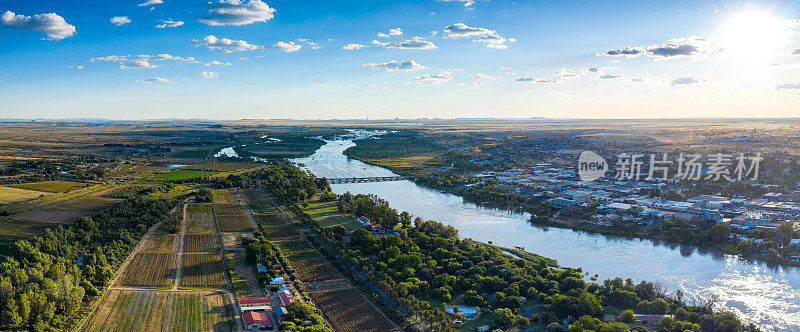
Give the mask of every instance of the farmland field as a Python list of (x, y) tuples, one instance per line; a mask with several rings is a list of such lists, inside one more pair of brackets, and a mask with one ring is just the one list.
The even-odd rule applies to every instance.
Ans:
[(246, 170), (258, 167), (263, 165), (262, 163), (246, 162), (212, 162), (214, 163), (197, 164), (185, 167), (187, 169), (201, 170), (208, 171), (216, 171), (227, 172), (239, 170)]
[(319, 258), (321, 259), (310, 259), (293, 261), (291, 264), (294, 269), (298, 274), (302, 282), (310, 282), (326, 280), (339, 279), (343, 278), (339, 271), (325, 259)]
[(288, 259), (292, 261), (297, 260), (313, 258), (317, 258), (321, 257), (320, 255), (308, 241), (304, 240), (295, 240), (293, 241), (286, 241), (277, 243), (279, 247)]
[(187, 232), (190, 233), (215, 233), (213, 209), (211, 204), (188, 204), (186, 216)]
[(357, 289), (348, 289), (346, 290), (337, 290), (317, 292), (310, 293), (313, 300), (322, 311), (327, 321), (331, 323), (335, 332), (399, 332), (396, 326), (367, 300)]
[(69, 191), (74, 189), (87, 187), (93, 185), (89, 183), (69, 181), (44, 181), (46, 182), (29, 183), (10, 185), (13, 187), (24, 189), (40, 191), (57, 193)]
[(263, 226), (274, 226), (287, 225), (291, 224), (291, 220), (287, 216), (282, 213), (278, 213), (274, 214), (259, 214), (253, 215), (253, 217), (257, 223)]
[(208, 252), (219, 251), (220, 247), (219, 237), (215, 234), (186, 234), (184, 240), (184, 252)]
[(214, 203), (233, 203), (237, 202), (237, 200), (234, 196), (230, 191), (231, 190), (223, 189), (216, 189), (212, 191), (212, 199)]
[(269, 240), (274, 241), (284, 240), (293, 238), (297, 237), (301, 235), (297, 229), (297, 228), (292, 225), (288, 225), (284, 226), (278, 226), (262, 227), (263, 232), (265, 237)]
[(44, 235), (46, 229), (55, 225), (37, 222), (27, 222), (15, 220), (4, 220), (0, 219), (0, 254), (7, 254), (15, 242), (21, 239), (28, 239), (37, 236)]
[(253, 227), (249, 219), (246, 215), (242, 214), (235, 215), (217, 215), (217, 220), (220, 232), (253, 232)]
[(44, 207), (40, 209), (22, 213), (14, 218), (25, 221), (29, 221), (51, 223), (70, 223), (82, 217), (112, 206), (121, 201), (117, 199), (102, 197), (94, 197), (90, 196), (76, 199), (55, 205)]
[(173, 253), (160, 253), (140, 252), (135, 255), (126, 270), (122, 283), (123, 286), (139, 287), (153, 287), (168, 288), (172, 286), (176, 275), (177, 261), (177, 254)]
[(244, 208), (241, 204), (237, 203), (214, 203), (214, 210), (215, 214), (220, 215), (241, 214), (245, 214)]
[(181, 287), (206, 288), (227, 288), (227, 283), (223, 264), (219, 254), (193, 253), (187, 253), (183, 255), (183, 268), (181, 282)]
[(142, 251), (151, 252), (172, 252), (175, 245), (176, 236), (172, 234), (152, 234), (142, 239)]
[(160, 174), (154, 177), (154, 179), (171, 180), (177, 180), (194, 178), (213, 175), (218, 174), (218, 172), (212, 171), (193, 170), (183, 169), (179, 169), (171, 172)]
[(6, 204), (25, 200), (37, 197), (48, 194), (49, 193), (38, 191), (18, 188), (5, 186), (0, 186), (0, 204)]
[(220, 292), (202, 292), (198, 291), (184, 292), (156, 291), (130, 291), (111, 289), (107, 293), (92, 316), (88, 318), (81, 331), (229, 331), (234, 330), (233, 309), (229, 299), (226, 295)]
[(247, 206), (253, 214), (267, 214), (280, 213), (278, 209), (274, 204), (267, 202), (261, 203), (247, 203)]
[(269, 197), (263, 189), (241, 189), (240, 192), (245, 202), (248, 203), (269, 202)]

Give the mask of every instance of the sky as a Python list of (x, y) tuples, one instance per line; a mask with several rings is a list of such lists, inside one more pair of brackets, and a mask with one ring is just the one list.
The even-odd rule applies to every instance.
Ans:
[(800, 117), (800, 1), (693, 1), (411, 0), (298, 1), (294, 0), (126, 0), (102, 1), (0, 0), (0, 118), (207, 119), (328, 119), (501, 118), (571, 118)]

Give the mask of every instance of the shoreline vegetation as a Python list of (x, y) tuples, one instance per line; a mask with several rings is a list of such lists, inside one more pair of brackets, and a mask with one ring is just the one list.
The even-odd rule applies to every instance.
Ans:
[[(523, 196), (511, 193), (501, 193), (475, 186), (466, 189), (466, 185), (473, 185), (477, 182), (466, 182), (460, 175), (452, 173), (423, 171), (422, 165), (418, 164), (412, 167), (397, 161), (410, 153), (408, 149), (376, 153), (376, 148), (371, 146), (361, 149), (359, 145), (373, 145), (380, 141), (367, 138), (353, 141), (357, 145), (344, 151), (345, 156), (374, 166), (386, 168), (399, 175), (405, 176), (419, 185), (427, 188), (452, 194), (460, 197), (467, 202), (483, 207), (516, 212), (528, 212), (533, 216), (529, 222), (534, 226), (568, 229), (594, 234), (630, 239), (639, 239), (650, 240), (655, 245), (660, 243), (679, 246), (689, 246), (701, 252), (713, 252), (738, 256), (742, 259), (766, 263), (771, 266), (800, 267), (800, 263), (782, 259), (774, 252), (760, 253), (755, 250), (756, 246), (752, 245), (741, 248), (731, 243), (724, 241), (728, 235), (735, 234), (731, 229), (716, 228), (716, 234), (703, 234), (692, 229), (683, 223), (669, 224), (679, 230), (672, 232), (690, 238), (688, 241), (665, 232), (647, 232), (634, 223), (616, 226), (603, 226), (576, 218), (542, 217), (556, 215), (557, 210), (543, 202), (534, 202)], [(442, 162), (423, 164), (427, 168), (434, 166), (441, 166)], [(702, 238), (710, 235), (714, 238)], [(687, 232), (698, 233), (686, 235)], [(431, 160), (436, 157), (426, 157)], [(742, 252), (744, 248), (749, 252)], [(709, 233), (713, 227), (709, 227)]]

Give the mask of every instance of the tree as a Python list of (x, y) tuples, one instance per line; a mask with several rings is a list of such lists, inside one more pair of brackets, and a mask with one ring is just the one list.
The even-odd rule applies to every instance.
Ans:
[(515, 316), (511, 310), (507, 308), (496, 309), (493, 313), (493, 319), (494, 323), (500, 326), (505, 328), (509, 327), (513, 325), (515, 321)]
[(620, 321), (626, 323), (631, 323), (635, 321), (635, 315), (633, 311), (631, 310), (627, 310), (623, 311), (620, 317)]
[(673, 323), (674, 323), (672, 318), (668, 316), (664, 316), (659, 323), (659, 327), (663, 330), (667, 331), (668, 330), (672, 327)]

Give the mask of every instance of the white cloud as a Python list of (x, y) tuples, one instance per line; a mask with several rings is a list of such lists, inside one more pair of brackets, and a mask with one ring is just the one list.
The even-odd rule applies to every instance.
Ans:
[(120, 65), (119, 68), (122, 69), (136, 69), (155, 68), (159, 66), (157, 65), (150, 64), (148, 60), (133, 60), (135, 61), (128, 62)]
[(796, 83), (785, 83), (776, 85), (775, 89), (800, 89), (800, 82)]
[(202, 41), (193, 40), (193, 44), (197, 46), (205, 46), (211, 49), (224, 49), (230, 51), (238, 51), (253, 50), (261, 48), (261, 46), (250, 44), (243, 40), (234, 40), (226, 38), (218, 38), (213, 35), (206, 35)]
[(270, 45), (270, 48), (279, 50), (280, 51), (288, 53), (297, 51), (301, 49), (302, 45), (296, 43), (292, 41), (288, 42), (280, 41), (272, 45)]
[(209, 12), (197, 21), (212, 26), (237, 25), (244, 25), (259, 22), (265, 22), (273, 18), (276, 10), (270, 7), (261, 0), (221, 0), (216, 3), (209, 3), (208, 8)]
[(377, 33), (377, 36), (381, 38), (387, 38), (391, 36), (399, 36), (403, 35), (403, 29), (399, 28), (391, 28), (393, 29), (388, 29), (386, 33), (381, 32)]
[(470, 82), (466, 83), (460, 83), (456, 86), (463, 87), (474, 87), (481, 86), (484, 84), (481, 82)]
[(127, 16), (115, 16), (117, 17), (112, 17), (109, 21), (109, 22), (118, 26), (121, 26), (132, 22), (131, 21)]
[(79, 65), (75, 66), (68, 66), (68, 68), (72, 69), (81, 70), (86, 69), (83, 66)]
[(475, 76), (477, 79), (482, 80), (486, 79), (490, 80), (494, 80), (502, 78), (499, 76), (494, 76), (481, 73), (477, 73)]
[(180, 26), (185, 25), (183, 21), (163, 20), (162, 19), (162, 23), (155, 26), (157, 28), (171, 28)]
[(214, 72), (204, 71), (196, 75), (195, 76), (199, 78), (214, 78), (218, 77), (218, 73)]
[(233, 64), (231, 63), (224, 63), (220, 61), (216, 60), (215, 60), (208, 62), (203, 65), (208, 66), (217, 65), (224, 66), (230, 66)]
[(76, 30), (74, 26), (66, 22), (64, 18), (54, 13), (38, 14), (31, 16), (17, 15), (11, 11), (7, 11), (0, 16), (0, 24), (14, 28), (25, 30), (30, 30), (45, 33), (50, 40), (60, 40), (74, 35)]
[(163, 3), (163, 0), (146, 0), (146, 1), (140, 4), (137, 5), (140, 6), (148, 6), (152, 5), (161, 4)]
[(439, 85), (447, 82), (453, 79), (452, 73), (444, 72), (437, 74), (419, 75), (412, 78), (413, 81), (421, 85)]
[(447, 38), (472, 38), (474, 42), (483, 43), (489, 48), (500, 49), (504, 49), (508, 48), (507, 42), (515, 42), (515, 38), (508, 38), (502, 37), (494, 30), (476, 27), (470, 27), (463, 23), (457, 23), (446, 27), (444, 29)]
[(554, 81), (547, 79), (532, 77), (521, 77), (516, 79), (517, 82), (537, 83), (550, 83)]
[(381, 63), (368, 63), (364, 65), (373, 68), (371, 69), (382, 70), (391, 72), (398, 71), (411, 71), (423, 69), (428, 68), (412, 60), (408, 60), (400, 62), (394, 60), (389, 61)]
[(342, 47), (342, 49), (349, 50), (358, 50), (367, 46), (360, 44), (354, 43), (350, 43), (352, 44), (348, 44)]
[(437, 1), (446, 2), (459, 2), (463, 3), (465, 7), (470, 7), (474, 5), (475, 1), (473, 0), (439, 0)]
[(388, 42), (382, 42), (378, 40), (373, 40), (371, 43), (374, 45), (383, 47), (389, 49), (433, 49), (437, 48), (435, 44), (421, 37), (415, 36), (410, 39), (405, 40), (401, 42), (396, 43)]
[(691, 77), (681, 77), (672, 81), (673, 86), (674, 85), (683, 85), (700, 83), (700, 81)]
[(130, 82), (130, 83), (137, 84), (141, 84), (160, 83), (171, 83), (171, 81), (165, 78), (159, 77), (154, 77), (156, 78), (152, 78), (144, 80), (135, 80)]
[(666, 43), (646, 47), (638, 46), (627, 46), (619, 49), (615, 49), (597, 53), (598, 56), (625, 57), (636, 57), (641, 55), (661, 59), (688, 57), (692, 57), (705, 54), (709, 54), (713, 52), (709, 42), (706, 38), (695, 36), (670, 39)]

